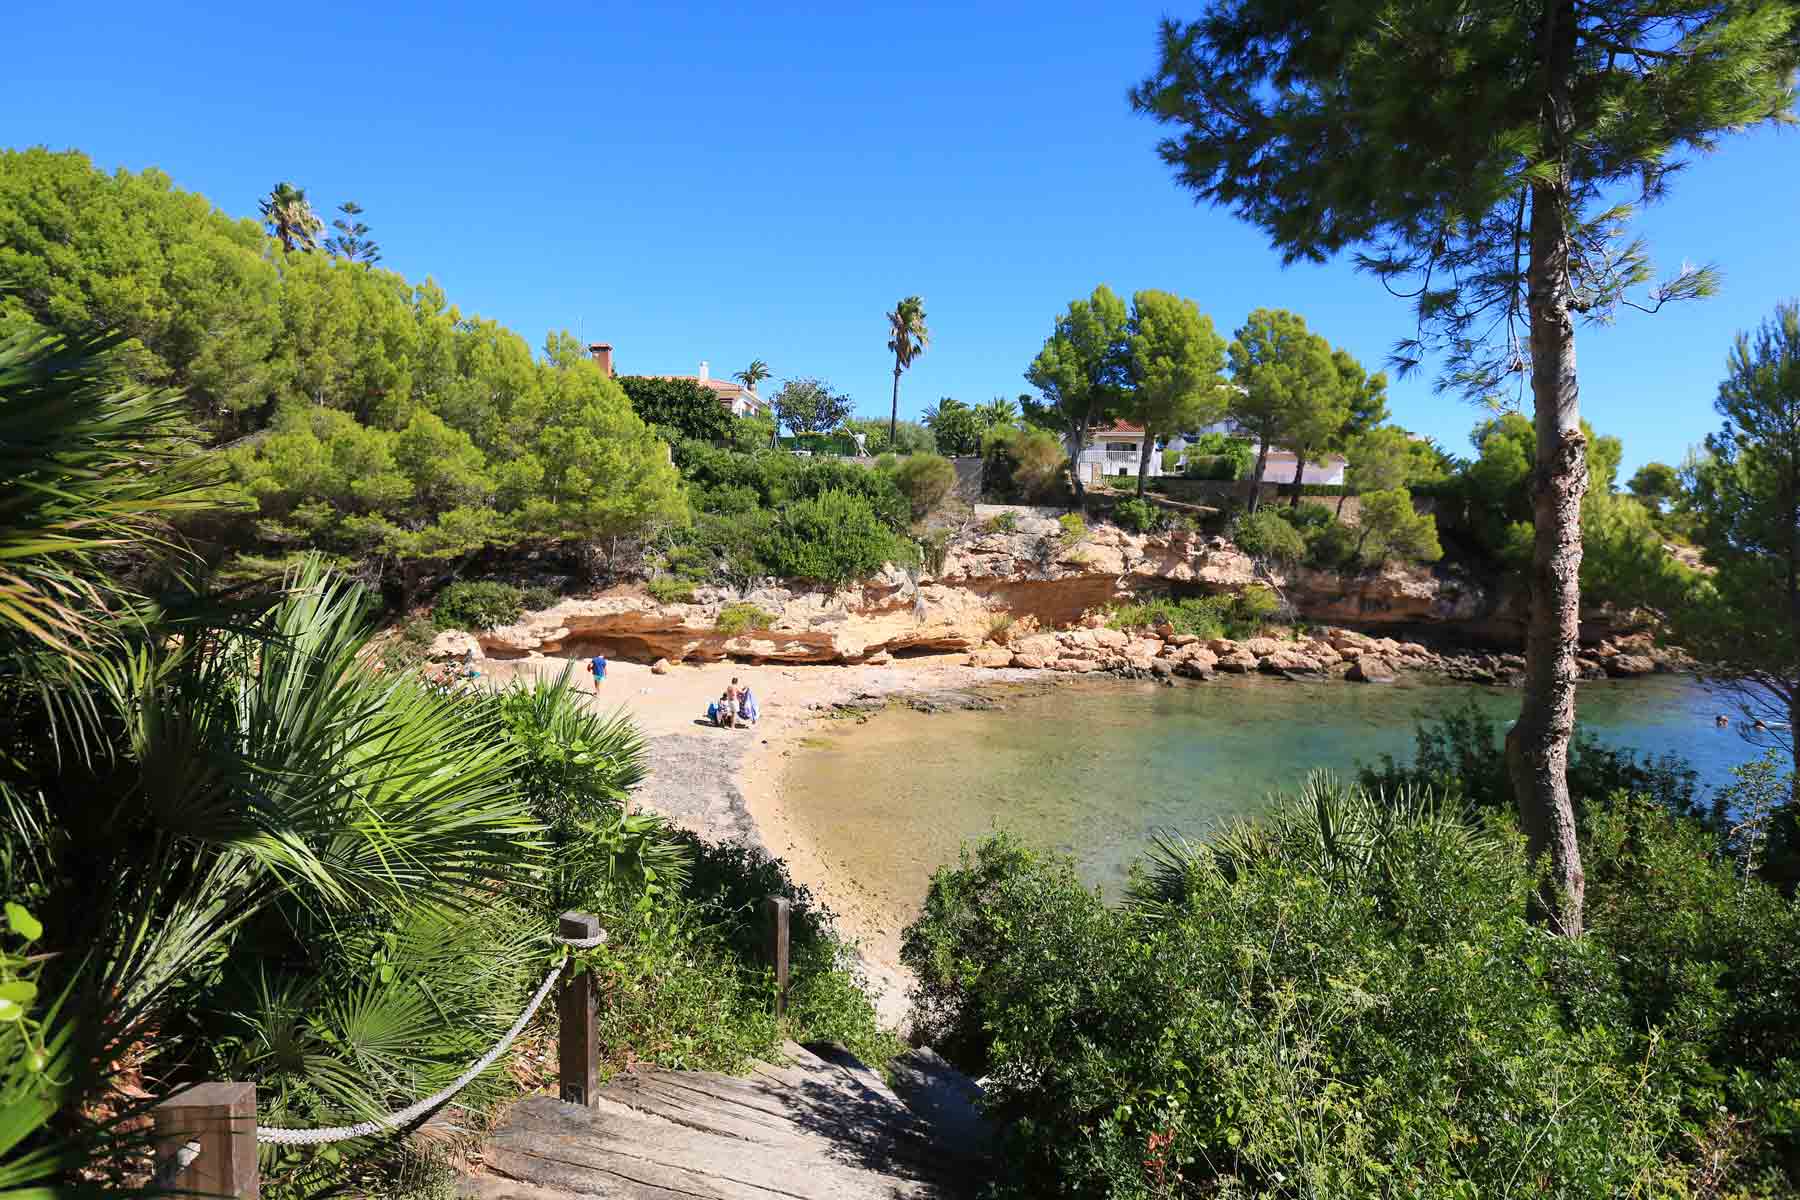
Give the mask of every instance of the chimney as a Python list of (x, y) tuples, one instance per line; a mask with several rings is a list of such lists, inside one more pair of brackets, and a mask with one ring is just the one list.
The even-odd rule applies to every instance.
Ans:
[(606, 377), (612, 377), (614, 373), (613, 366), (613, 346), (606, 343), (591, 343), (588, 348), (591, 356)]
[(706, 382), (709, 378), (709, 364), (705, 359), (699, 363), (698, 376), (699, 381)]

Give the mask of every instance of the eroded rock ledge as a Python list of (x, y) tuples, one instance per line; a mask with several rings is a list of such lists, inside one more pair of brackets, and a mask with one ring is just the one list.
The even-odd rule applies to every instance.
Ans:
[[(1094, 611), (1150, 590), (1194, 594), (1235, 592), (1257, 581), (1274, 584), (1307, 622), (1375, 629), (1503, 632), (1513, 622), (1507, 598), (1454, 571), (1397, 566), (1355, 575), (1305, 569), (1259, 574), (1255, 562), (1227, 540), (1182, 533), (1140, 536), (1106, 525), (1071, 543), (1054, 520), (1027, 517), (1011, 532), (980, 532), (953, 540), (940, 567), (917, 575), (892, 567), (859, 586), (829, 591), (767, 586), (743, 592), (701, 587), (691, 603), (663, 605), (642, 594), (567, 601), (508, 626), (475, 634), (445, 633), (433, 650), (440, 655), (473, 651), (492, 659), (599, 654), (640, 662), (863, 663), (912, 654), (968, 652), (972, 665), (1195, 675), (1242, 669), (1294, 676), (1378, 677), (1384, 668), (1434, 670), (1472, 680), (1502, 682), (1523, 664), (1513, 653), (1446, 654), (1419, 643), (1331, 627), (1301, 642), (1209, 642), (1101, 629)], [(1599, 636), (1582, 669), (1587, 676), (1641, 673), (1667, 665), (1645, 638), (1625, 643)], [(729, 633), (717, 628), (722, 611), (734, 604), (751, 604), (768, 617), (768, 628)]]

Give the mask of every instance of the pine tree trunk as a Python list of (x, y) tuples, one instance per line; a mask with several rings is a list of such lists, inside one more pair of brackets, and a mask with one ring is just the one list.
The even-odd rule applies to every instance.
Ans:
[(1075, 421), (1070, 428), (1071, 458), (1071, 479), (1077, 508), (1085, 510), (1085, 491), (1081, 479), (1081, 458), (1085, 445), (1085, 429), (1081, 423)]
[(1304, 468), (1306, 464), (1306, 458), (1305, 451), (1296, 451), (1297, 464), (1293, 482), (1294, 491), (1290, 503), (1290, 507), (1295, 509), (1299, 506), (1303, 485)]
[(1260, 491), (1267, 458), (1267, 440), (1259, 438), (1258, 451), (1253, 471), (1248, 501), (1248, 512), (1253, 515), (1260, 507)]
[[(1580, 423), (1566, 218), (1573, 202), (1565, 166), (1559, 181), (1532, 185), (1528, 291), (1531, 373), (1537, 446), (1533, 477), (1534, 537), (1524, 690), (1519, 719), (1506, 738), (1506, 759), (1529, 850), (1542, 873), (1537, 913), (1558, 932), (1571, 937), (1581, 933), (1585, 884), (1567, 778), (1568, 751), (1575, 720), (1575, 654), (1579, 631), (1582, 500), (1587, 487), (1586, 446)], [(1571, 123), (1567, 87), (1572, 71), (1575, 26), (1572, 0), (1558, 0), (1545, 14), (1547, 150), (1567, 146)]]
[(1143, 498), (1148, 468), (1154, 447), (1154, 442), (1148, 427), (1146, 425), (1140, 450), (1140, 457), (1136, 490), (1136, 494), (1139, 499)]

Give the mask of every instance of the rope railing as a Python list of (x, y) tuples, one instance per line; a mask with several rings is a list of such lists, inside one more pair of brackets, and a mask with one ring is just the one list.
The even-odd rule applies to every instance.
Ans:
[[(404, 1129), (454, 1098), (504, 1054), (528, 1025), (560, 979), (558, 1052), (561, 1099), (591, 1106), (598, 1091), (598, 1050), (595, 1025), (597, 991), (591, 972), (569, 973), (567, 961), (552, 968), (507, 1033), (445, 1088), (391, 1113), (349, 1125), (301, 1129), (258, 1126), (255, 1089), (252, 1083), (217, 1082), (194, 1085), (162, 1102), (155, 1110), (155, 1134), (158, 1148), (152, 1183), (159, 1190), (233, 1197), (255, 1197), (260, 1189), (256, 1145), (315, 1146), (390, 1133)], [(771, 898), (764, 907), (769, 923), (767, 950), (776, 974), (778, 1016), (786, 1006), (789, 905), (785, 899)], [(571, 949), (593, 949), (608, 940), (595, 915), (565, 912), (553, 941)]]

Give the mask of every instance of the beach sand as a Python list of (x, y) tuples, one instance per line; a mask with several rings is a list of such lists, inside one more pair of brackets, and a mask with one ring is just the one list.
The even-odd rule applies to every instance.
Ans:
[[(820, 664), (751, 666), (729, 662), (672, 666), (661, 676), (642, 664), (613, 661), (597, 696), (583, 661), (576, 661), (570, 682), (599, 711), (627, 710), (649, 742), (651, 774), (633, 800), (712, 840), (742, 840), (786, 861), (793, 880), (805, 886), (835, 914), (838, 931), (859, 948), (871, 994), (885, 1025), (904, 1025), (910, 977), (898, 962), (901, 929), (917, 914), (895, 912), (873, 900), (843, 868), (835, 868), (785, 810), (782, 794), (787, 761), (800, 739), (821, 720), (850, 719), (834, 713), (834, 705), (930, 692), (953, 691), (1042, 678), (1041, 672), (968, 668), (966, 653), (911, 657), (880, 666)], [(720, 729), (703, 723), (707, 704), (717, 699), (733, 678), (752, 689), (761, 710), (761, 721), (752, 728)], [(570, 660), (539, 657), (482, 662), (486, 682), (498, 686), (525, 677), (555, 679)]]

